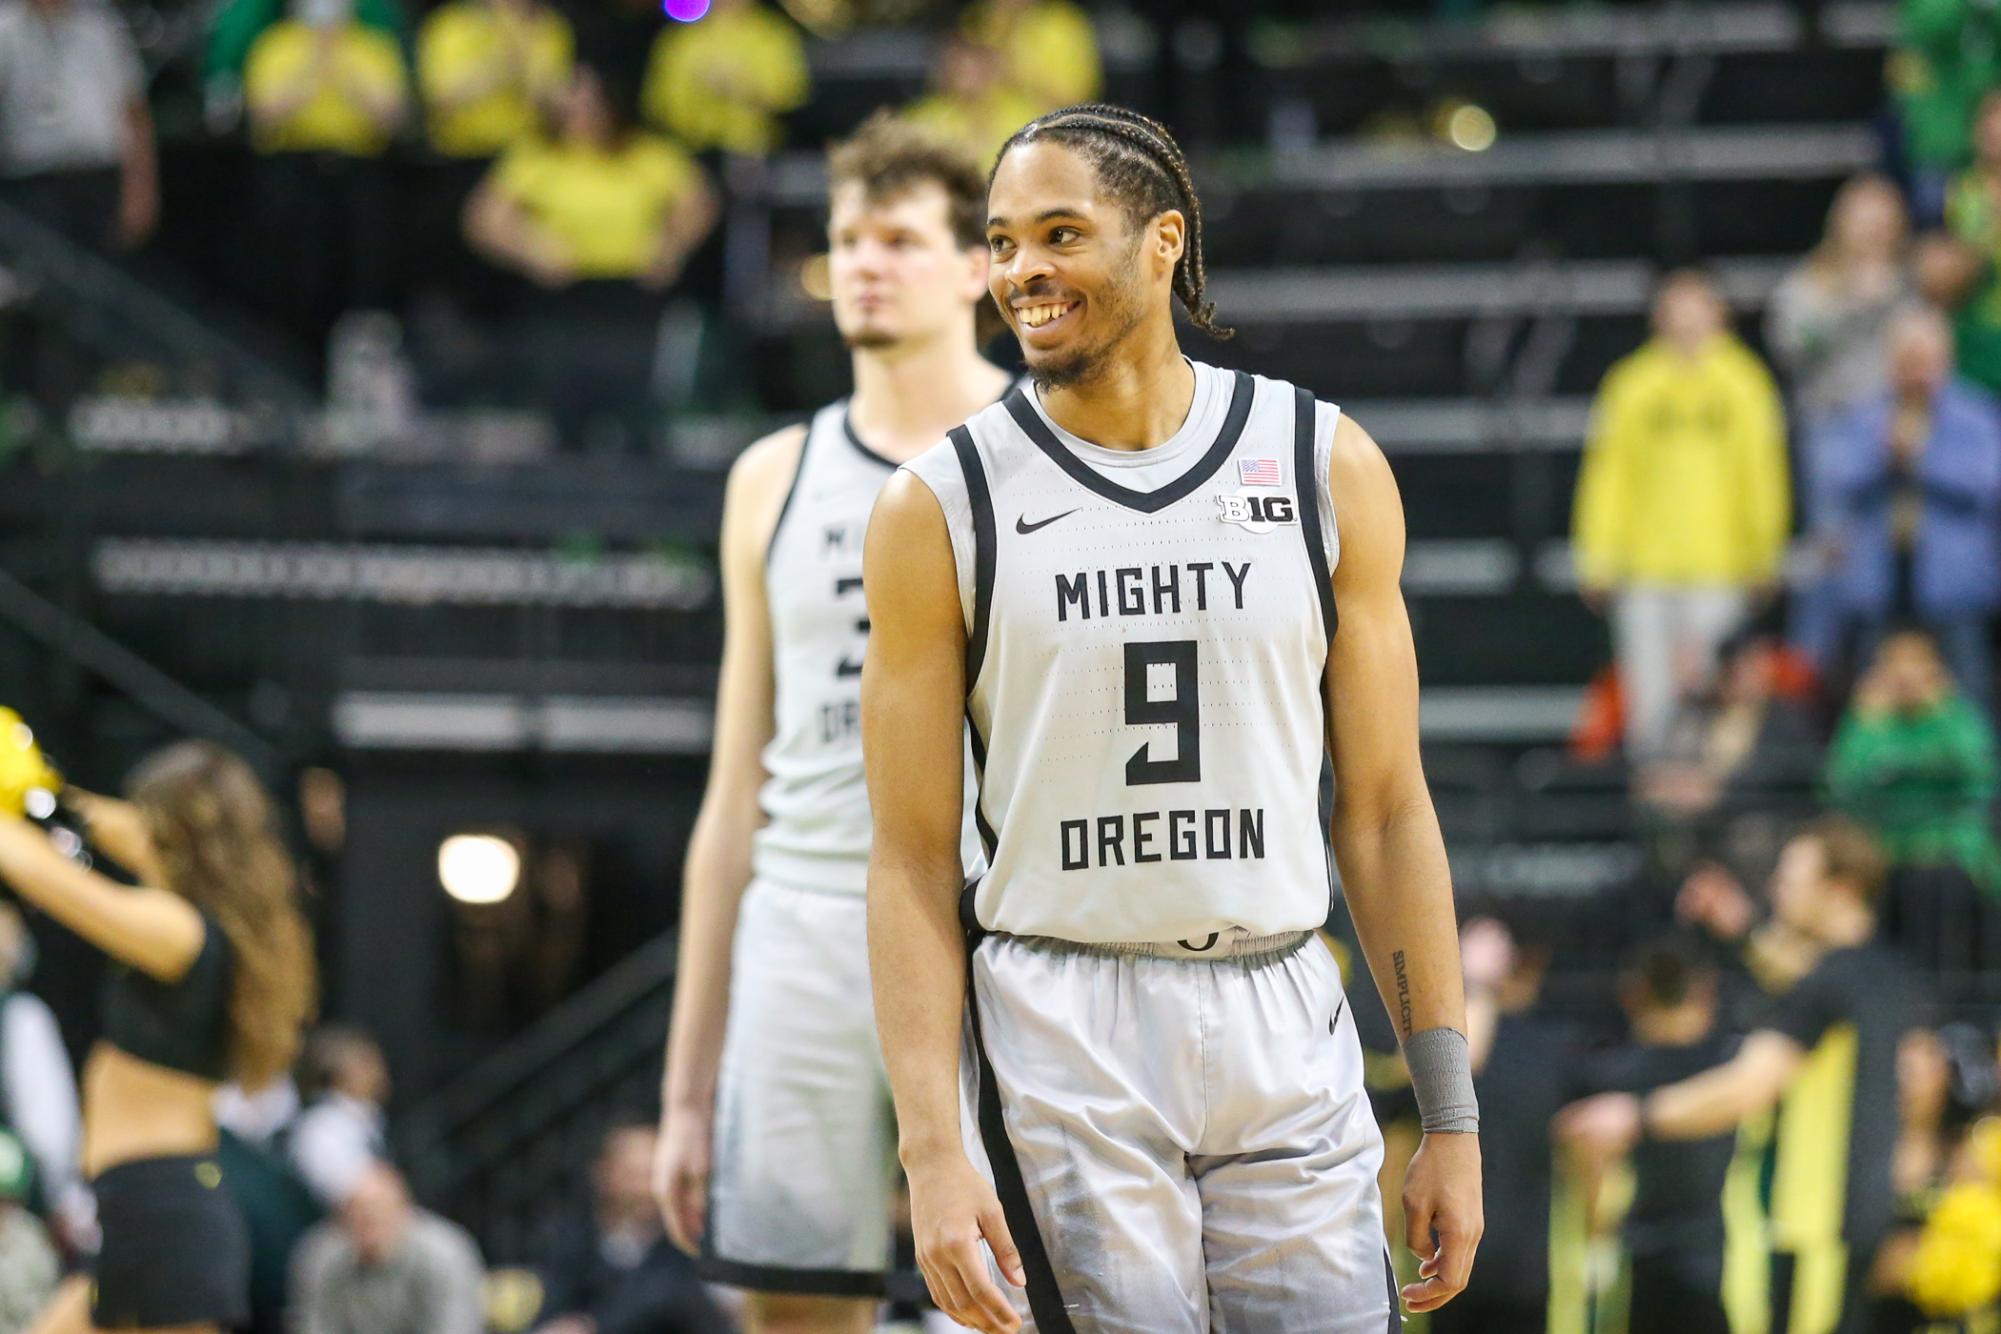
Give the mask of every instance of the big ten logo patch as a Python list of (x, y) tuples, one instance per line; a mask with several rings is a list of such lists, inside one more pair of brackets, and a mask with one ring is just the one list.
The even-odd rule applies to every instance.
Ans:
[(1267, 533), (1280, 526), (1296, 524), (1298, 520), (1293, 498), (1283, 495), (1226, 494), (1217, 494), (1221, 521), (1236, 524), (1253, 533)]

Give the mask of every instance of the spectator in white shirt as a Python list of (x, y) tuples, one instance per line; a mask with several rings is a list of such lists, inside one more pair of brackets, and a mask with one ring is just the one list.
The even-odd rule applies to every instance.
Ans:
[(18, 908), (0, 901), (0, 1125), (11, 1127), (31, 1156), (44, 1198), (64, 1239), (74, 1244), (83, 1241), (92, 1217), (88, 1192), (81, 1183), (78, 1157), (81, 1126), (76, 1078), (52, 1011), (38, 996), (17, 989), (25, 982), (32, 963), (33, 944)]
[(386, 1159), (386, 1101), (390, 1092), (390, 1073), (379, 1045), (363, 1031), (348, 1025), (326, 1025), (308, 1038), (303, 1059), (302, 1081), (307, 1105), (294, 1124), (289, 1147), (292, 1164), (323, 1205), (337, 1210), (367, 1174)]
[(159, 194), (154, 128), (146, 100), (144, 72), (133, 40), (120, 17), (104, 0), (7, 0), (0, 4), (0, 166), (9, 196), (73, 239), (92, 246), (137, 247), (151, 234), (158, 220)]

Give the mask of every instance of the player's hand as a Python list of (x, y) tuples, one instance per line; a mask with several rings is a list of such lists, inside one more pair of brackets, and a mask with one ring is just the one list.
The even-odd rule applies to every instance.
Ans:
[(1484, 1226), (1481, 1166), (1478, 1135), (1467, 1133), (1427, 1134), (1412, 1158), (1405, 1178), (1402, 1199), (1406, 1223), (1406, 1244), (1420, 1260), (1418, 1282), (1405, 1285), (1400, 1292), (1409, 1313), (1433, 1312), (1466, 1288)]
[(1638, 1140), (1642, 1128), (1639, 1098), (1627, 1093), (1607, 1093), (1584, 1099), (1568, 1106), (1558, 1116), (1554, 1126), (1557, 1139), (1588, 1158), (1600, 1162), (1614, 1160), (1626, 1154)]
[(670, 1110), (664, 1114), (653, 1166), (653, 1193), (670, 1240), (681, 1250), (691, 1255), (699, 1254), (706, 1225), (706, 1209), (711, 1163), (711, 1119), (706, 1113), (690, 1110)]
[(910, 1167), (908, 1174), (912, 1229), (917, 1260), (934, 1302), (951, 1319), (982, 1334), (1013, 1334), (1022, 1324), (1009, 1299), (993, 1281), (980, 1243), (984, 1240), (1006, 1278), (1019, 1288), (1026, 1278), (996, 1193), (961, 1151), (945, 1153), (935, 1165)]

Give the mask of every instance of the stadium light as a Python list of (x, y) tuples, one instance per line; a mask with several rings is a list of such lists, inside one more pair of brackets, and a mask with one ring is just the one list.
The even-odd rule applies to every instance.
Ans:
[(455, 834), (443, 840), (438, 852), (438, 873), (440, 882), (448, 895), (458, 902), (474, 905), (490, 905), (505, 901), (517, 887), (520, 874), (520, 855), (512, 843), (492, 834)]

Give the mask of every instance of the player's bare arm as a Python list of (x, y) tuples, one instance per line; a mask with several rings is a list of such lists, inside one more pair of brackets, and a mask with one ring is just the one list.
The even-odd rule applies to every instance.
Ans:
[[(1411, 629), (1400, 585), (1405, 539), (1401, 499), (1383, 453), (1363, 429), (1344, 416), (1335, 431), (1329, 484), (1341, 541), (1333, 578), (1338, 623), (1324, 680), (1330, 745), (1335, 771), (1333, 844), (1357, 933), (1401, 1042), (1437, 1029), (1465, 1032), (1466, 1014), (1448, 862), (1419, 757), (1418, 678)], [(1478, 1140), (1472, 1133), (1428, 1133), (1408, 1169), (1404, 1191), (1407, 1243), (1421, 1258), (1420, 1281), (1405, 1287), (1403, 1297), (1413, 1313), (1434, 1310), (1465, 1288), (1484, 1225)]]
[(663, 1122), (654, 1183), (670, 1237), (685, 1251), (698, 1250), (703, 1232), (713, 1110), (727, 1014), (732, 942), (741, 899), (752, 877), (753, 836), (761, 821), (757, 794), (765, 776), (760, 755), (774, 732), (771, 629), (763, 573), (764, 553), (799, 461), (806, 428), (795, 425), (750, 445), (733, 466), (725, 495), (720, 551), (725, 630), (717, 697), (711, 767), (685, 859), (681, 934), (663, 1094)]
[(936, 499), (921, 480), (900, 472), (886, 486), (873, 512), (864, 553), (865, 590), (873, 630), (862, 674), (862, 739), (875, 830), (868, 876), (869, 954), (877, 1021), (900, 1129), (900, 1155), (909, 1181), (916, 1256), (934, 1299), (949, 1316), (974, 1329), (999, 1334), (1018, 1329), (1021, 1322), (989, 1275), (982, 1237), (1016, 1285), (1024, 1281), (997, 1195), (968, 1159), (961, 1141), (958, 1072), (966, 983), (965, 945), (957, 911), (960, 892), (966, 639), (947, 524)]
[(1641, 1097), (1627, 1093), (1609, 1093), (1582, 1100), (1563, 1111), (1556, 1128), (1558, 1136), (1591, 1160), (1614, 1159), (1629, 1151), (1642, 1137), (1670, 1140), (1704, 1139), (1727, 1133), (1745, 1121), (1775, 1107), (1806, 1055), (1799, 1043), (1785, 1034), (1766, 1028), (1749, 1034), (1730, 1061)]

